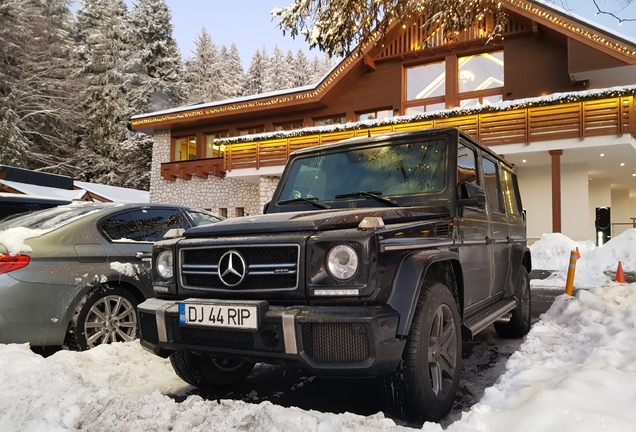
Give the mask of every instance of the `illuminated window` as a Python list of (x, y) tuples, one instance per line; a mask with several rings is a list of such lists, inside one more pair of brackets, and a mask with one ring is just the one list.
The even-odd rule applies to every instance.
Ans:
[(245, 128), (241, 129), (237, 129), (238, 131), (239, 136), (243, 136), (248, 135), (263, 133), (264, 131), (264, 127), (262, 126), (257, 126), (253, 127)]
[(445, 95), (446, 71), (446, 67), (445, 62), (440, 62), (414, 67), (407, 69), (407, 100), (422, 100)]
[(229, 132), (225, 131), (221, 132), (213, 133), (207, 135), (206, 154), (206, 158), (220, 158), (224, 156), (225, 147), (226, 146), (214, 143), (215, 139), (225, 138), (229, 137)]
[(193, 160), (197, 158), (196, 149), (196, 136), (191, 136), (189, 137), (179, 138), (174, 141), (176, 142), (175, 149), (175, 160), (178, 161)]
[(305, 126), (302, 120), (298, 120), (300, 121), (295, 121), (277, 124), (275, 126), (275, 130), (278, 131), (287, 131), (292, 130), (301, 129)]
[(346, 117), (344, 114), (342, 115), (338, 115), (330, 117), (317, 119), (314, 120), (315, 124), (315, 126), (324, 126), (338, 124), (343, 124), (347, 122)]
[[(492, 52), (462, 57), (450, 56), (444, 61), (406, 68), (406, 91), (405, 114), (410, 115), (421, 113), (443, 110), (450, 106), (470, 107), (480, 105), (491, 105), (503, 101), (504, 69), (503, 51)], [(457, 85), (457, 94), (446, 94), (447, 82), (455, 81)], [(455, 70), (459, 71), (456, 76), (449, 75)], [(447, 62), (457, 62), (457, 64), (447, 64)]]
[(381, 110), (369, 112), (358, 114), (358, 120), (360, 121), (377, 119), (379, 120), (392, 117), (393, 115), (393, 111), (392, 109), (389, 109), (385, 110)]

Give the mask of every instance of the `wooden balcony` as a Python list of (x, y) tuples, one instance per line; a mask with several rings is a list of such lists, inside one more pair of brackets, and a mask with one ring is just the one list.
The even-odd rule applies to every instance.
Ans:
[(227, 145), (225, 154), (227, 170), (284, 165), (291, 152), (302, 148), (315, 146), (355, 137), (429, 128), (454, 126), (461, 129), (482, 143), (489, 146), (517, 143), (529, 144), (542, 141), (573, 138), (583, 140), (587, 137), (602, 136), (621, 136), (628, 133), (636, 138), (636, 111), (633, 95), (620, 97), (567, 103), (469, 115), (358, 129), (242, 143), (231, 143)]
[(584, 139), (588, 137), (632, 135), (636, 139), (636, 109), (633, 95), (548, 105), (444, 118), (436, 118), (426, 120), (333, 132), (320, 133), (248, 142), (226, 143), (224, 159), (205, 159), (167, 163), (162, 163), (162, 175), (164, 179), (173, 181), (177, 178), (188, 180), (195, 176), (206, 179), (209, 174), (223, 177), (226, 171), (285, 165), (290, 153), (296, 150), (355, 137), (438, 127), (458, 127), (484, 144), (491, 147), (504, 144), (523, 143), (530, 145), (535, 142), (564, 139)]
[(161, 164), (161, 175), (165, 180), (174, 181), (178, 178), (185, 180), (189, 180), (194, 176), (204, 179), (207, 179), (209, 174), (219, 177), (225, 177), (225, 162), (223, 158), (215, 158), (213, 159), (202, 159), (164, 163)]

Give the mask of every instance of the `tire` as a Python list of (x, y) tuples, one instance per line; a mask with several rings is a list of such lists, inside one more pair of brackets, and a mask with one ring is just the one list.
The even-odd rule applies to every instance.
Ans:
[(456, 301), (446, 286), (440, 283), (435, 283), (429, 286), (424, 287), (420, 296), (406, 344), (401, 363), (395, 373), (385, 378), (385, 390), (390, 409), (410, 422), (421, 424), (426, 421), (439, 421), (449, 413), (453, 405), (459, 383), (461, 371), (462, 344), (461, 337), (461, 324)]
[(138, 324), (137, 311), (138, 301), (131, 293), (119, 287), (112, 287), (108, 285), (101, 285), (87, 293), (82, 299), (75, 310), (68, 329), (65, 341), (65, 346), (73, 350), (81, 351), (90, 349), (105, 343), (133, 341), (137, 336), (137, 328)]
[(184, 351), (176, 351), (170, 355), (171, 364), (177, 375), (186, 382), (194, 386), (201, 388), (210, 388), (231, 385), (241, 381), (251, 372), (255, 364), (251, 362), (226, 358), (214, 358), (207, 355)]
[(497, 332), (501, 337), (508, 338), (521, 338), (529, 332), (531, 325), (531, 301), (530, 278), (526, 268), (522, 265), (519, 271), (519, 277), (515, 295), (517, 299), (517, 307), (512, 311), (512, 315), (509, 322), (495, 322), (494, 326)]

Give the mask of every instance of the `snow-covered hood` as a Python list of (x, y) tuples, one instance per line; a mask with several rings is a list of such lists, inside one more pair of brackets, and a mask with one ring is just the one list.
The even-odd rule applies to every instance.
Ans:
[(262, 233), (272, 233), (314, 231), (355, 228), (366, 216), (381, 217), (386, 225), (397, 223), (403, 223), (449, 217), (451, 213), (444, 207), (399, 207), (397, 208), (366, 208), (321, 210), (297, 212), (286, 212), (228, 219), (216, 224), (197, 227), (186, 231), (185, 236), (189, 238), (193, 238), (228, 235), (236, 235)]

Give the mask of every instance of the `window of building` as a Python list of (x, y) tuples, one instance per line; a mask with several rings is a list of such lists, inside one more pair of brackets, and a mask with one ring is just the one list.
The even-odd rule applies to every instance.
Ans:
[(224, 155), (225, 146), (223, 145), (215, 144), (213, 141), (216, 139), (225, 138), (229, 137), (229, 131), (224, 131), (215, 133), (207, 134), (206, 154), (206, 158), (222, 158)]
[(238, 131), (239, 136), (243, 136), (248, 135), (263, 133), (264, 131), (264, 126), (255, 126), (253, 127), (244, 128), (240, 129), (237, 129)]
[(338, 124), (343, 124), (347, 122), (346, 117), (343, 113), (342, 115), (338, 115), (330, 117), (322, 118), (318, 119), (314, 119), (315, 126), (324, 126)]
[(379, 120), (392, 117), (393, 115), (393, 109), (386, 109), (384, 110), (380, 110), (362, 113), (358, 114), (358, 120), (361, 121), (368, 120), (372, 120), (376, 119)]
[(227, 218), (227, 208), (219, 208), (219, 215), (224, 218)]
[[(493, 52), (461, 57), (449, 56), (443, 61), (406, 68), (406, 91), (405, 114), (414, 114), (446, 109), (447, 106), (457, 106), (466, 107), (493, 104), (503, 100), (504, 71), (504, 64), (503, 51)], [(457, 94), (446, 94), (447, 83), (452, 81), (457, 83)], [(457, 70), (457, 76), (452, 72)]]
[(181, 161), (192, 160), (197, 158), (196, 145), (196, 136), (188, 136), (190, 137), (177, 138), (175, 141), (175, 161)]
[(301, 129), (305, 126), (302, 120), (288, 122), (276, 124), (274, 126), (276, 131), (287, 131), (292, 130)]
[(245, 214), (244, 208), (242, 207), (237, 207), (236, 210), (236, 216), (239, 217), (243, 217)]

